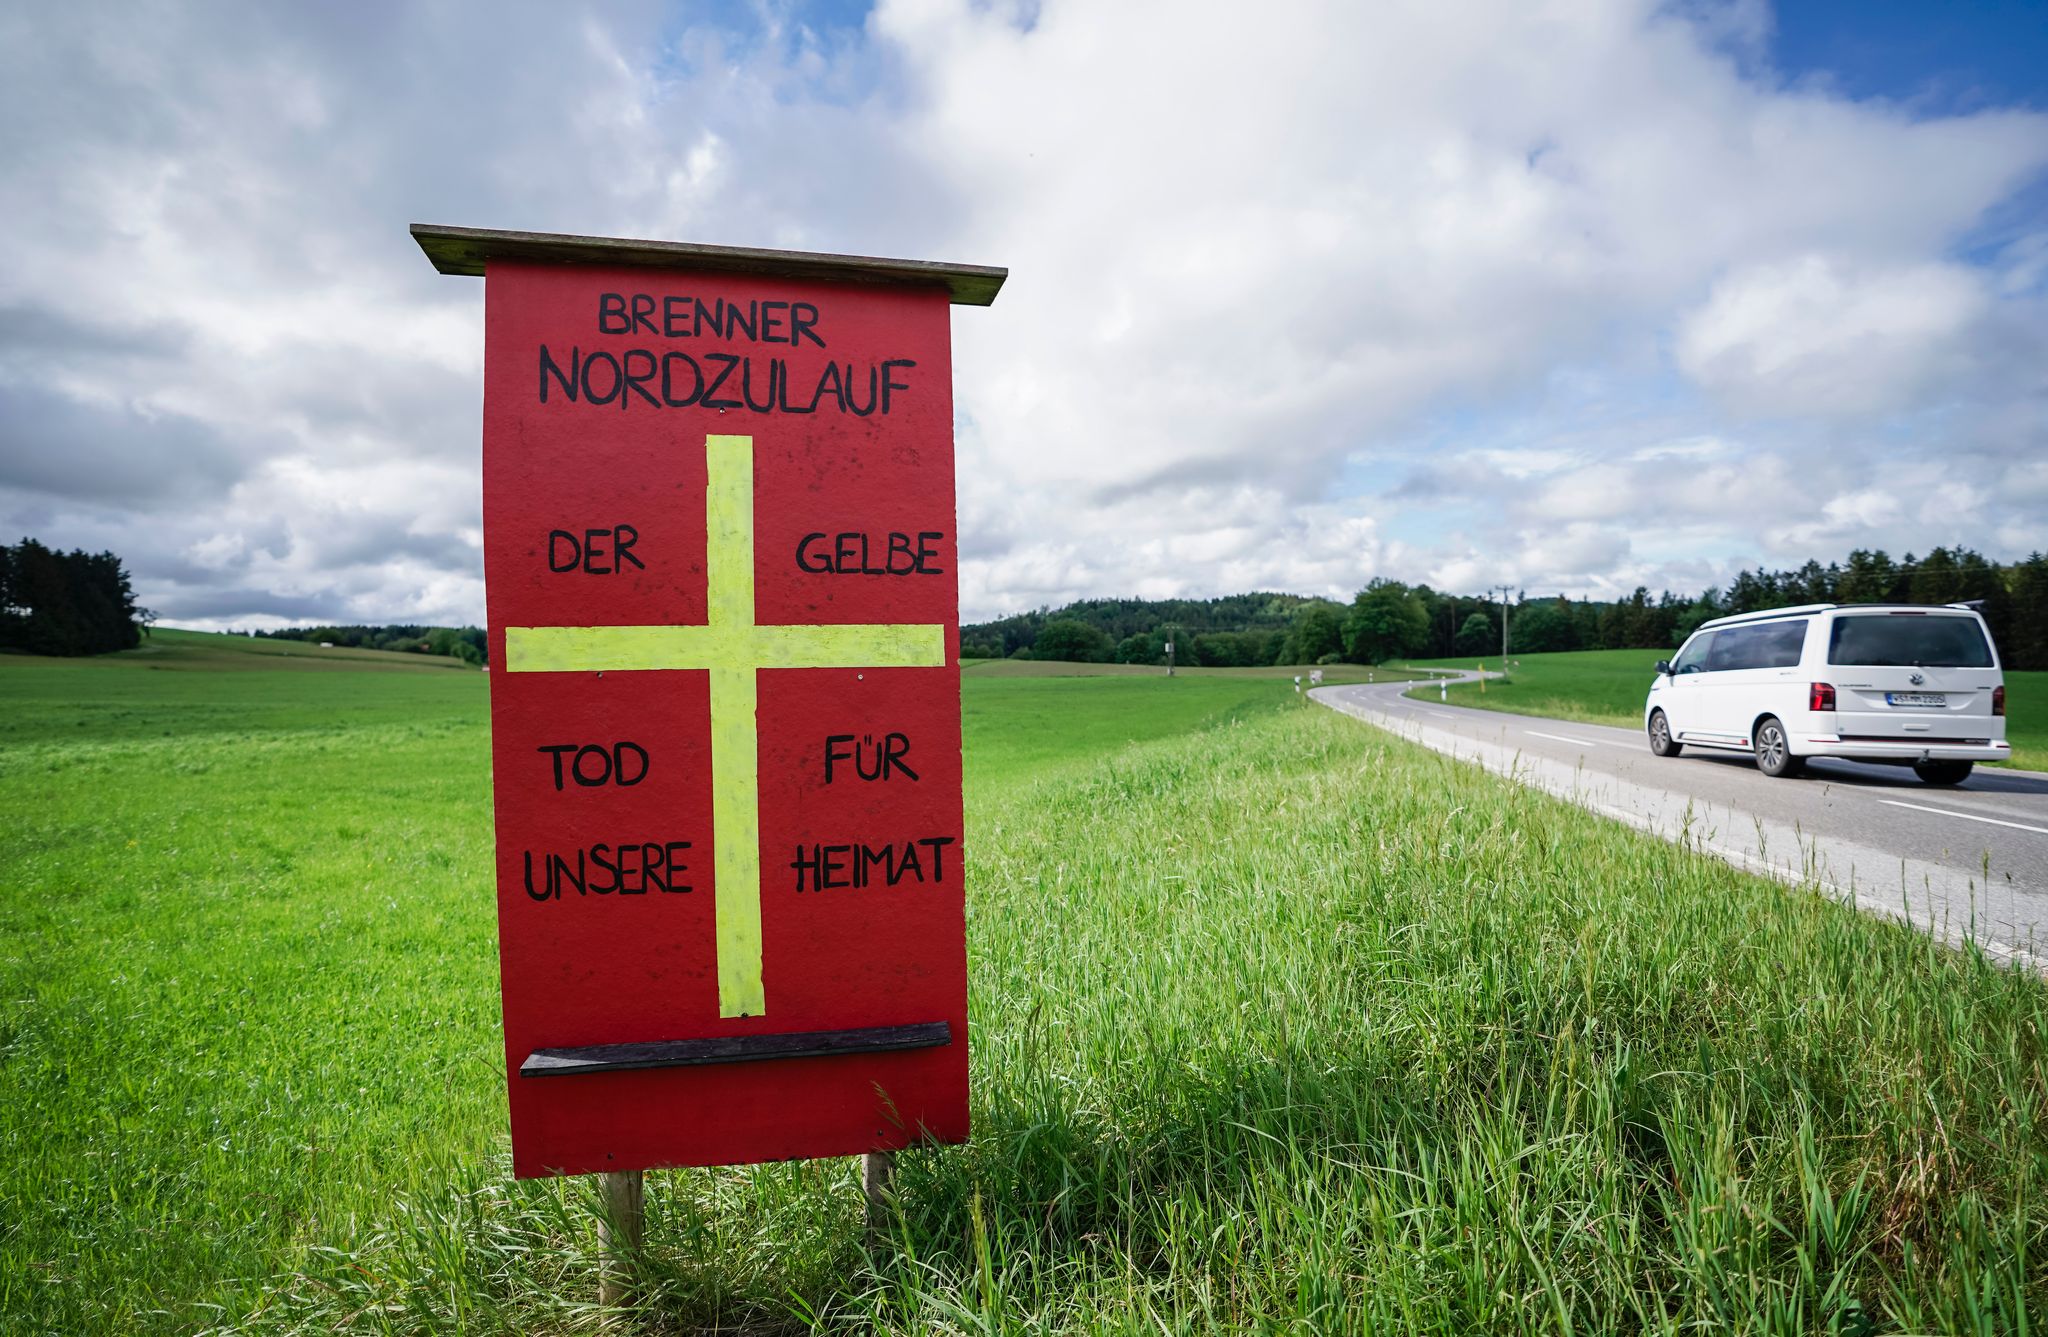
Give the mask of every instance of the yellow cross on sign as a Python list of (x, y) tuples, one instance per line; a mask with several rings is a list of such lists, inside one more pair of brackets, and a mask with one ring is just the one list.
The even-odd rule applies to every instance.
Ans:
[(765, 668), (939, 667), (945, 664), (945, 627), (939, 624), (755, 625), (753, 437), (707, 436), (707, 624), (699, 626), (506, 627), (506, 672), (708, 670), (710, 693), (716, 957), (721, 1018), (764, 1015), (760, 894), (756, 669)]

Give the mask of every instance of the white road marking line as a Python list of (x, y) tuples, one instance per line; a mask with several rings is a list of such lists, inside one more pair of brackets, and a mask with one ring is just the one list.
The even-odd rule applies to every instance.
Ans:
[(1998, 825), (2048, 835), (2048, 828), (1982, 816), (1936, 807), (1901, 801), (1880, 799), (1879, 802), (1890, 805), (1990, 824)]
[(1434, 716), (1448, 719), (1457, 717), (1451, 712), (1435, 710), (1425, 710), (1424, 713)]
[(1606, 744), (1590, 740), (1552, 734), (1531, 730), (1522, 730), (1527, 734), (1552, 740), (1585, 746), (1602, 746)]

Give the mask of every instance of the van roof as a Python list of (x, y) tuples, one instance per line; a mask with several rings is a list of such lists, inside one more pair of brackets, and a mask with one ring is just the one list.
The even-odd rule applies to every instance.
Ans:
[(1849, 604), (1822, 603), (1755, 611), (1708, 620), (1700, 624), (1699, 630), (1787, 617), (1806, 616), (1828, 611), (1851, 609), (1909, 609), (1919, 612), (1957, 612), (1975, 614), (1977, 609), (1971, 603), (1954, 603), (1943, 605), (1927, 605), (1896, 603), (1855, 603)]
[(1703, 622), (1698, 629), (1703, 630), (1729, 625), (1786, 617), (1807, 615), (1832, 609), (1838, 606), (1834, 604), (1812, 604), (1731, 615)]

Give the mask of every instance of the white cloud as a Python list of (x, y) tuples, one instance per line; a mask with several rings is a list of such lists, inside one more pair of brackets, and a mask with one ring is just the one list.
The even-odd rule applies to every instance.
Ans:
[(1956, 264), (1924, 263), (1857, 269), (1829, 256), (1809, 255), (1787, 263), (1750, 266), (1730, 274), (1715, 285), (1707, 301), (1682, 319), (1677, 342), (1679, 366), (1692, 378), (1746, 412), (1774, 415), (1861, 416), (1909, 407), (1971, 367), (1969, 343), (1992, 302), (1982, 277)]
[[(885, 6), (875, 26), (901, 43), (917, 100), (907, 124), (936, 174), (970, 183), (960, 252), (1009, 262), (1016, 273), (997, 310), (958, 317), (962, 401), (975, 415), (962, 477), (1018, 530), (1088, 531), (1098, 547), (1169, 529), (1255, 527), (1277, 549), (1282, 530), (1201, 484), (1258, 478), (1298, 502), (1322, 491), (1348, 453), (1411, 438), (1446, 409), (1526, 412), (1507, 446), (1430, 460), (1437, 497), (1524, 520), (1489, 534), (1468, 568), (1419, 552), (1402, 575), (1459, 575), (1482, 565), (1571, 576), (1577, 552), (1626, 553), (1631, 535), (1676, 520), (1718, 524), (1717, 536), (1764, 556), (1756, 515), (1807, 502), (1781, 457), (1818, 434), (1872, 428), (1875, 415), (1923, 408), (1966, 371), (1993, 300), (1982, 278), (1938, 255), (2048, 157), (2048, 119), (2000, 113), (1923, 122), (1746, 77), (1692, 28), (1637, 5), (1420, 11), (1277, 9), (1260, 25), (1173, 21), (1149, 7), (1049, 6), (1028, 29), (957, 5)], [(1680, 368), (1736, 402), (1797, 420), (1774, 438), (1694, 407), (1691, 433), (1618, 442), (1603, 461), (1572, 440), (1577, 424), (1528, 407), (1547, 375), (1578, 361), (1625, 361), (1671, 336)], [(1073, 499), (1147, 496), (1151, 512), (1110, 527)], [(1359, 495), (1338, 508), (1385, 523), (1394, 503)], [(1913, 455), (1927, 446), (1889, 441), (1875, 453)], [(1000, 606), (1003, 578), (991, 573), (983, 597)], [(1627, 462), (1684, 456), (1648, 473)]]
[(1727, 455), (1731, 448), (1727, 442), (1713, 437), (1658, 442), (1629, 452), (1627, 459), (1637, 462), (1661, 460), (1707, 460)]
[(1990, 260), (1962, 245), (1989, 212), (2048, 166), (2048, 115), (2004, 110), (1929, 119), (1776, 79), (1766, 63), (1771, 14), (1762, 4), (1265, 5), (1254, 22), (1227, 6), (886, 0), (859, 31), (815, 31), (775, 6), (718, 29), (647, 9), (368, 10), (47, 7), (0, 16), (0, 206), (12, 229), (0, 279), (0, 522), (129, 552), (148, 602), (248, 615), (481, 617), (475, 480), (481, 285), (434, 277), (402, 232), (415, 219), (951, 258), (1012, 267), (996, 307), (955, 312), (965, 612), (972, 617), (1093, 593), (1346, 592), (1372, 575), (1583, 590), (1697, 580), (1715, 562), (1833, 556), (1850, 543), (1919, 547), (1964, 535), (2008, 556), (2041, 530), (2048, 354), (2041, 226), (2019, 226)]

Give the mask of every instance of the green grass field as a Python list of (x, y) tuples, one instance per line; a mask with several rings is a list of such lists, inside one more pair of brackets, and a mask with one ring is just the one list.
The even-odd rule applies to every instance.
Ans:
[[(1106, 677), (1165, 678), (1164, 668), (1156, 666), (1002, 659), (963, 660), (963, 674), (976, 678), (1054, 677)], [(1325, 684), (1422, 680), (1430, 675), (1425, 672), (1388, 667), (1369, 668), (1355, 664), (1321, 665)], [(1318, 666), (1274, 666), (1243, 668), (1204, 668), (1183, 666), (1176, 669), (1174, 677), (1202, 678), (1290, 679), (1298, 674), (1305, 679)]]
[[(2048, 1003), (2040, 980), (1633, 832), (1297, 701), (1289, 683), (1240, 677), (967, 678), (974, 1140), (901, 1158), (901, 1220), (880, 1250), (865, 1253), (850, 1161), (650, 1174), (645, 1330), (947, 1332), (2037, 1332), (2048, 1301)], [(485, 676), (405, 664), (201, 666), (246, 646), (160, 636), (162, 649), (83, 664), (0, 658), (0, 1332), (517, 1332), (595, 1329), (595, 1236), (588, 1182), (509, 1180), (491, 891)]]
[[(1617, 650), (1572, 652), (1513, 656), (1507, 682), (1489, 682), (1483, 694), (1475, 683), (1448, 688), (1448, 698), (1454, 704), (1631, 728), (1640, 727), (1645, 699), (1657, 660), (1670, 658), (1670, 651)], [(2007, 685), (2007, 736), (2013, 745), (2013, 766), (2048, 771), (2048, 671), (2007, 671), (2003, 674)], [(1419, 661), (1417, 667), (1501, 669), (1498, 657), (1490, 660)]]

